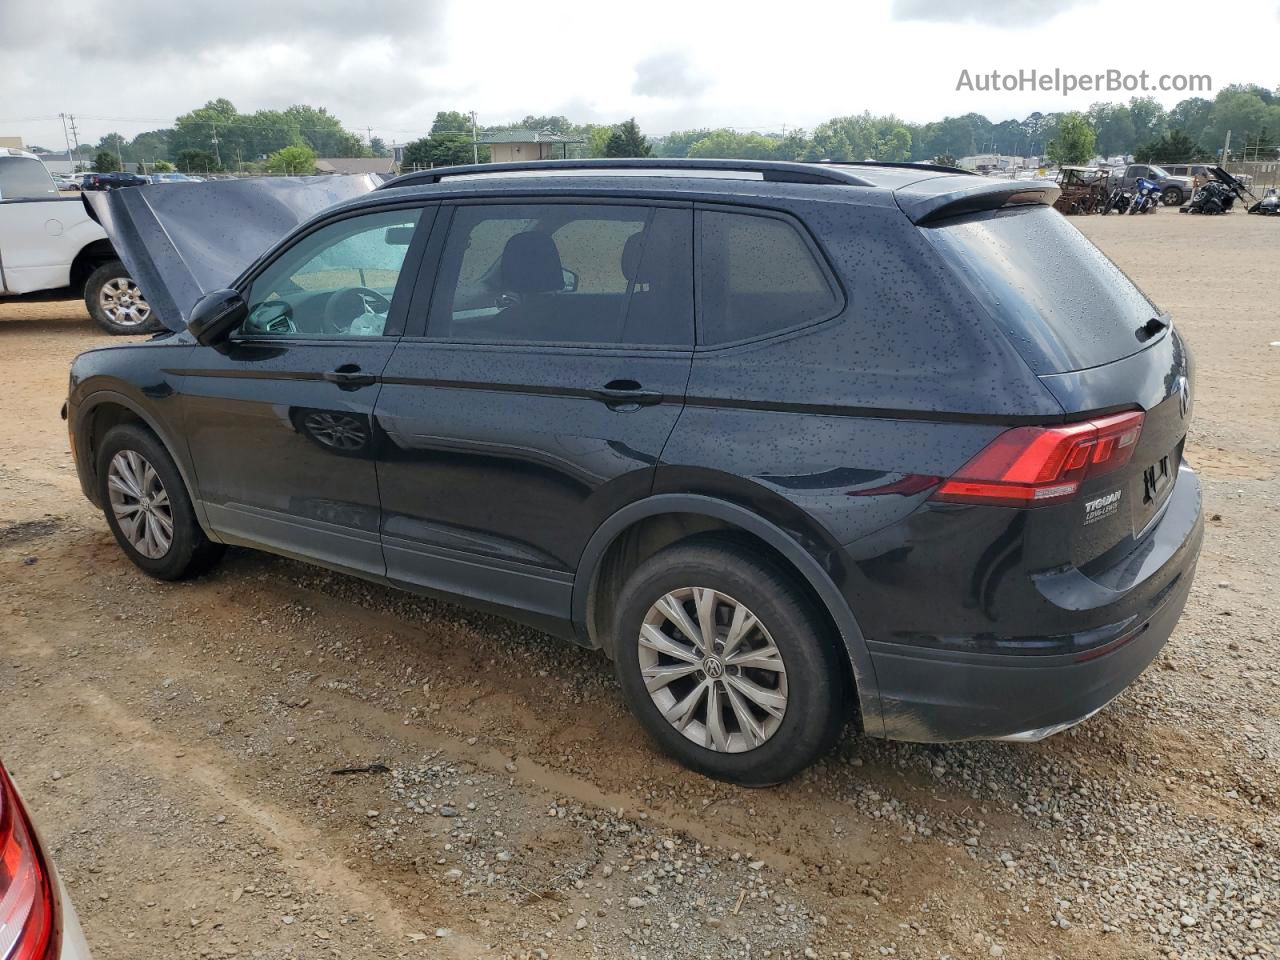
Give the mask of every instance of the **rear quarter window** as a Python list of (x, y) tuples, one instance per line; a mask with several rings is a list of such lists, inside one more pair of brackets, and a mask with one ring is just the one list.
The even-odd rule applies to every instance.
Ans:
[(760, 213), (699, 211), (700, 266), (699, 271), (699, 344), (712, 345), (756, 338), (834, 315), (840, 300), (810, 245), (790, 221)]
[(1138, 336), (1138, 328), (1162, 312), (1120, 269), (1061, 215), (1048, 206), (974, 215), (938, 226), (921, 229), (1004, 331), (1037, 374), (1060, 373), (1102, 365), (1139, 352), (1145, 344)]

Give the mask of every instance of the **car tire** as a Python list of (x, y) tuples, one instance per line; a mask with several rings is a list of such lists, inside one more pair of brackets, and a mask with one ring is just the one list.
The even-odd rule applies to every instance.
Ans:
[(113, 260), (100, 264), (87, 278), (84, 289), (84, 299), (90, 315), (101, 328), (112, 335), (136, 335), (156, 332), (163, 328), (120, 260)]
[[(628, 704), (656, 744), (679, 762), (709, 777), (755, 788), (785, 781), (832, 748), (848, 719), (851, 687), (845, 659), (837, 650), (834, 632), (794, 574), (754, 548), (709, 535), (669, 547), (645, 561), (626, 582), (619, 596), (613, 634), (616, 671)], [(709, 611), (717, 634), (710, 656), (701, 657), (701, 625)], [(695, 640), (679, 630), (676, 606), (683, 610), (687, 628), (700, 634)], [(740, 615), (743, 623), (756, 622), (734, 641), (734, 622)], [(723, 649), (725, 640), (736, 644), (737, 649)], [(652, 694), (648, 684), (659, 681)]]
[(200, 527), (179, 470), (163, 445), (150, 431), (131, 423), (112, 427), (100, 445), (97, 460), (98, 493), (108, 525), (121, 549), (136, 566), (156, 579), (173, 581), (192, 577), (210, 568), (221, 557), (225, 547), (210, 540)]

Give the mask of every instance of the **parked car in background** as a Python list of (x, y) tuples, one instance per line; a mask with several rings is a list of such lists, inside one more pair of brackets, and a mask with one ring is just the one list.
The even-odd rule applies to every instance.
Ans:
[(197, 182), (195, 179), (185, 174), (176, 172), (161, 173), (148, 175), (151, 183), (168, 183)]
[(83, 296), (91, 316), (104, 329), (113, 334), (136, 334), (158, 330), (148, 304), (124, 267), (102, 227), (90, 217), (81, 198), (61, 196), (45, 165), (32, 153), (0, 147), (0, 296), (25, 294), (69, 288), (70, 296)]
[(9, 774), (0, 763), (0, 956), (7, 960), (90, 960), (90, 953), (74, 909), (41, 843), (31, 818)]
[(1155, 182), (1161, 190), (1161, 202), (1165, 205), (1179, 205), (1192, 196), (1195, 186), (1194, 177), (1187, 175), (1175, 176), (1162, 166), (1150, 164), (1130, 164), (1122, 170), (1118, 168), (1111, 171), (1110, 185), (1113, 190), (1117, 188), (1132, 194), (1137, 192), (1139, 178)]
[[(162, 315), (173, 336), (84, 353), (74, 361), (66, 413), (80, 482), (129, 559), (150, 576), (174, 580), (208, 570), (228, 543), (264, 549), (399, 587), (490, 609), (608, 653), (638, 721), (664, 750), (703, 774), (755, 786), (785, 780), (830, 748), (852, 712), (868, 735), (918, 741), (1040, 739), (1092, 715), (1130, 684), (1163, 648), (1187, 600), (1202, 536), (1199, 480), (1182, 454), (1191, 414), (1192, 358), (1170, 319), (1054, 209), (1055, 185), (984, 178), (928, 165), (610, 160), (477, 165), (412, 173), (327, 210), (280, 239), (223, 288)], [(205, 236), (236, 238), (252, 195), (270, 210), (286, 192), (268, 179), (237, 184), (239, 208), (182, 206), (202, 231), (120, 232), (127, 256), (149, 261), (167, 304), (213, 256)], [(102, 197), (120, 228), (131, 206)]]
[(81, 189), (80, 180), (69, 176), (55, 175), (54, 180), (56, 186), (59, 191), (78, 191)]
[(141, 186), (151, 182), (148, 176), (121, 172), (112, 172), (110, 173), (91, 173), (84, 176), (81, 181), (81, 190), (107, 190), (130, 186)]

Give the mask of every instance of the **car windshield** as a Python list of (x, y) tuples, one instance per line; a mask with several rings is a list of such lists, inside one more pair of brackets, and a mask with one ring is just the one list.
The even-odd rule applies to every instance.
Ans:
[(1149, 171), (1152, 177), (1159, 178), (1169, 177), (1169, 173), (1163, 168), (1158, 166), (1153, 165), (1149, 167)]

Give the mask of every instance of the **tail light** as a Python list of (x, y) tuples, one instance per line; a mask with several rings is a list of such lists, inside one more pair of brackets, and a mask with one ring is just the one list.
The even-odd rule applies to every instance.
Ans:
[(1074, 496), (1085, 479), (1117, 470), (1129, 462), (1141, 432), (1144, 414), (1135, 411), (1057, 427), (1018, 427), (1001, 434), (940, 486), (933, 499), (941, 501), (1030, 507), (1064, 501)]
[(0, 765), (0, 960), (54, 960), (58, 954), (60, 945), (58, 908), (51, 873), (37, 844), (33, 830), (12, 783)]

